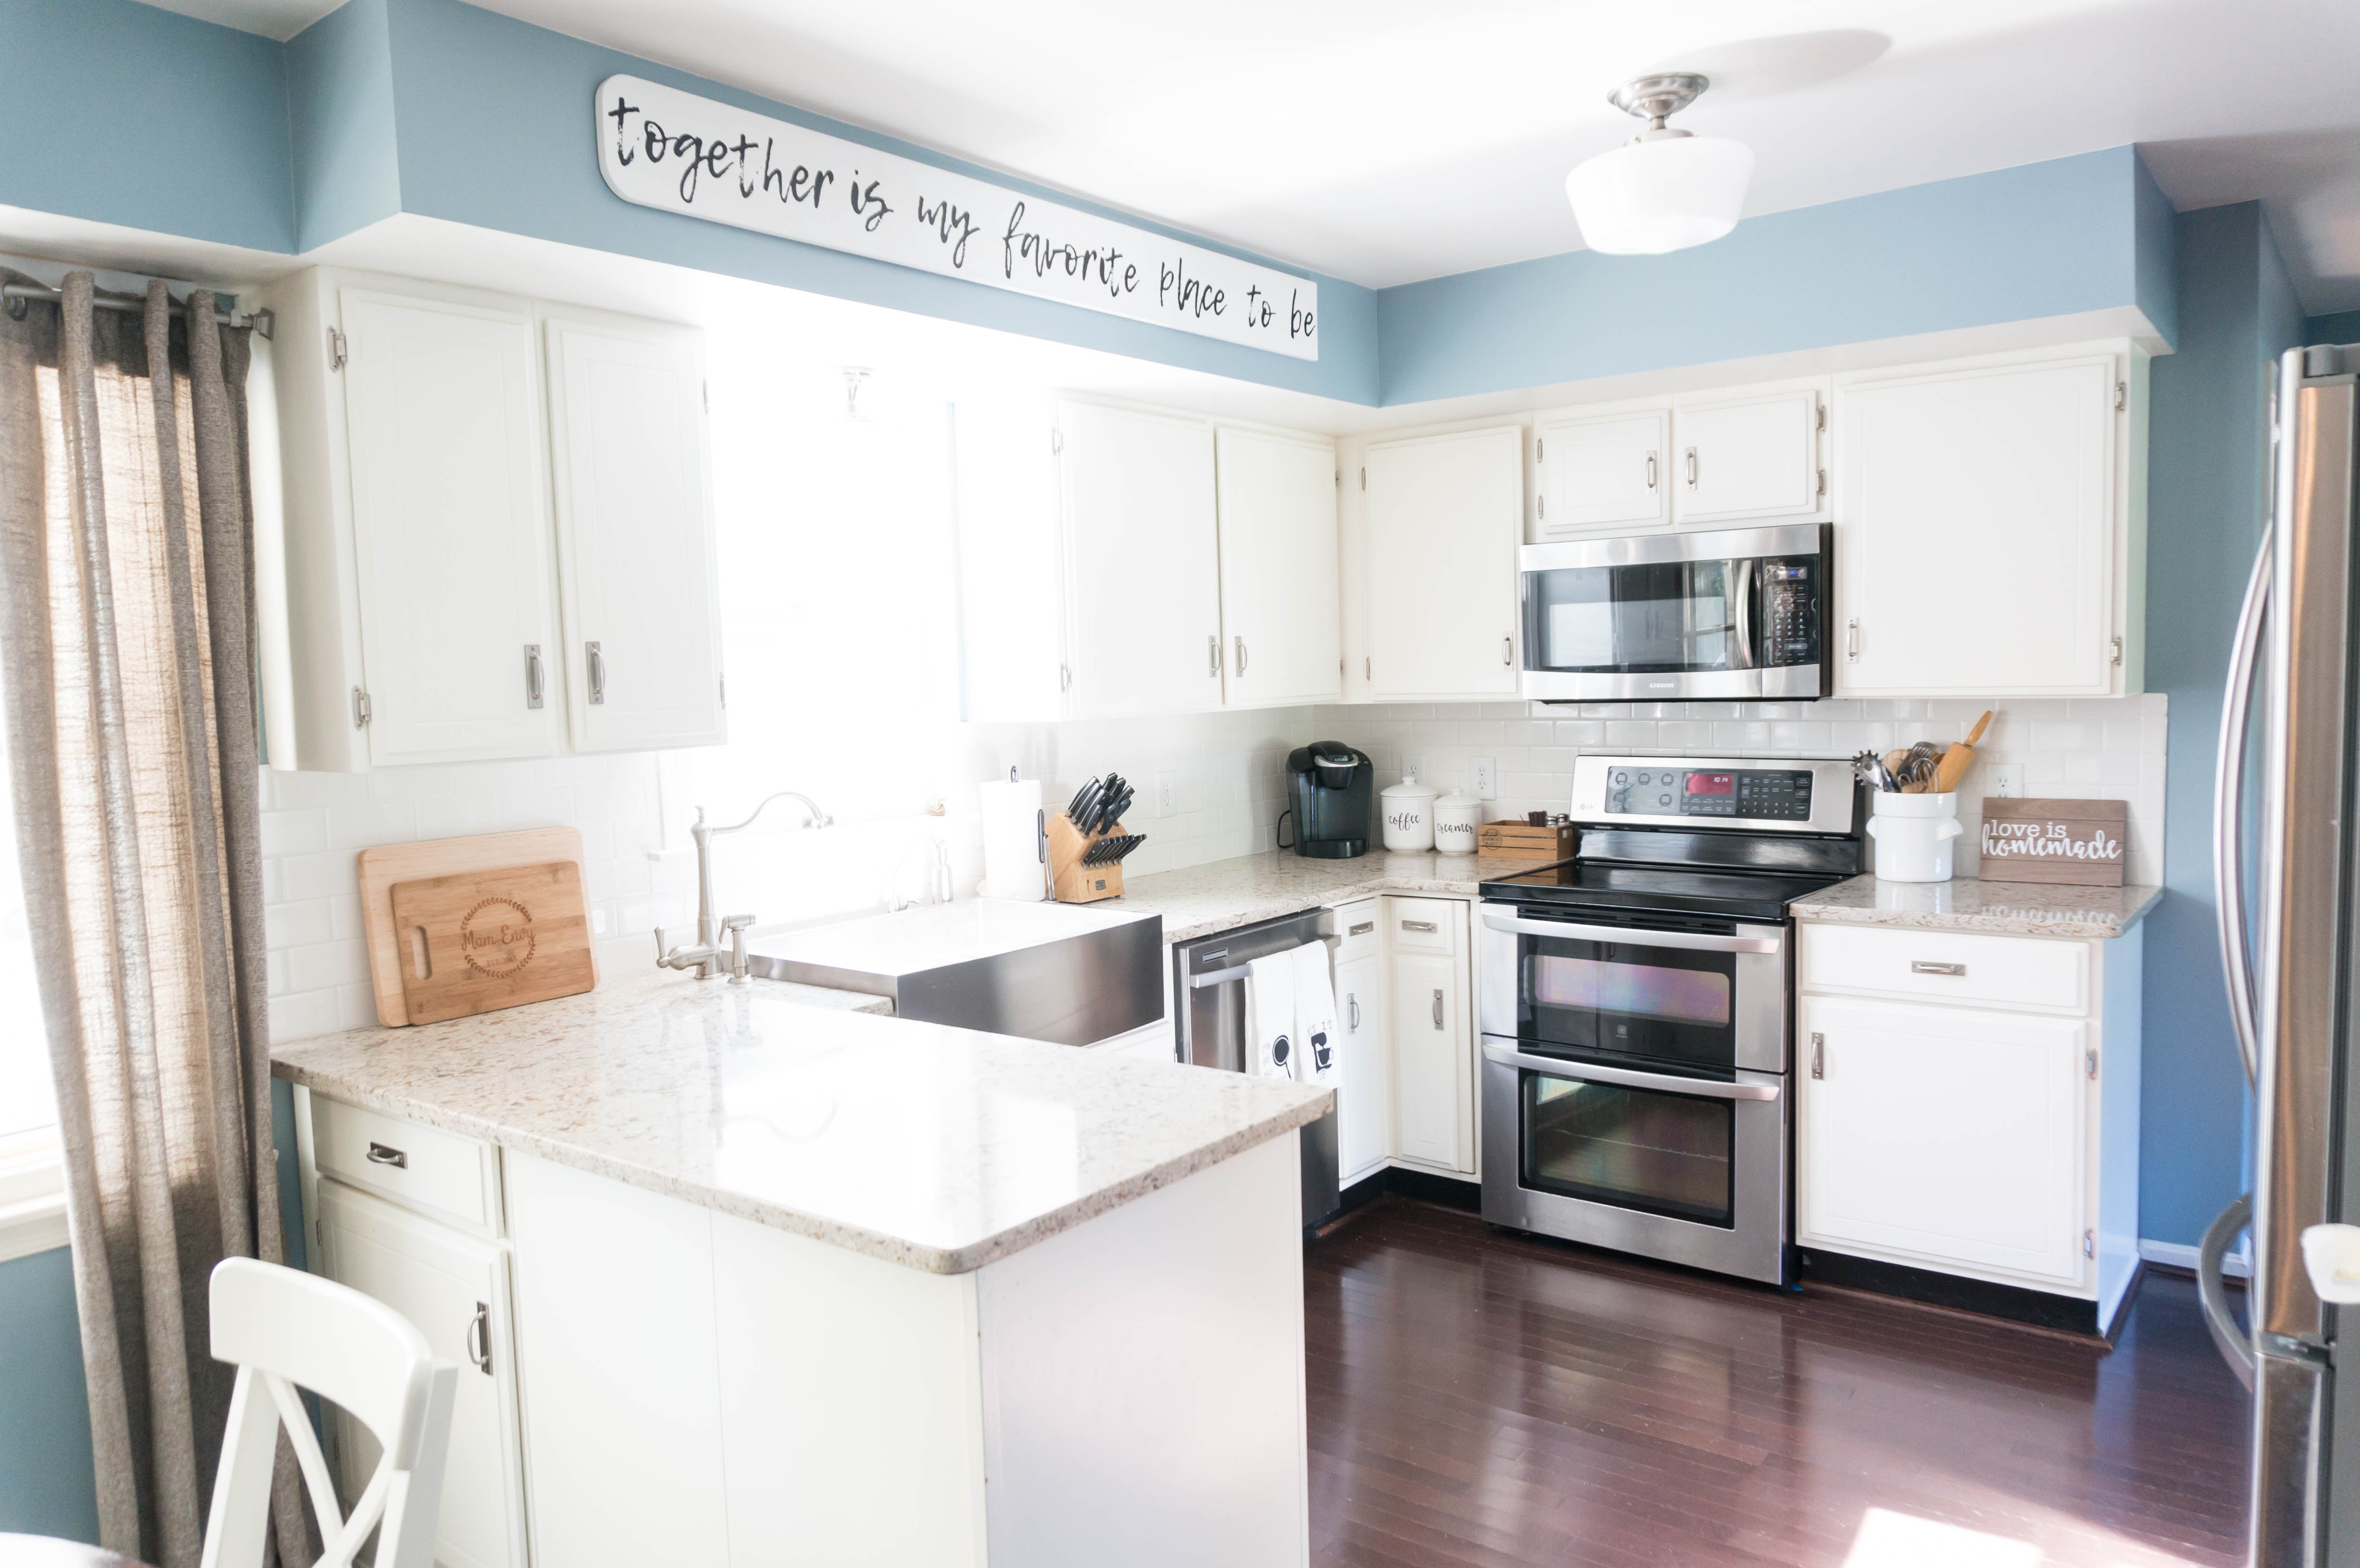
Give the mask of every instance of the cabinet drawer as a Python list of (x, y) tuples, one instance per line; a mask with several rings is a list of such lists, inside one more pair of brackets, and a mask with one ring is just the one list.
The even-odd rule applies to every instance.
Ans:
[(2025, 1007), (2080, 1014), (2090, 1010), (2090, 948), (2088, 943), (1916, 930), (1806, 924), (1801, 932), (1801, 985), (1806, 990), (1868, 992), (1928, 1000)]
[(1382, 913), (1378, 900), (1371, 898), (1336, 908), (1333, 912), (1339, 943), (1335, 954), (1335, 962), (1339, 964), (1380, 952)]
[(1455, 951), (1456, 930), (1463, 906), (1449, 900), (1401, 898), (1384, 899), (1383, 931), (1395, 951), (1448, 954)]
[(448, 1219), (482, 1233), (497, 1232), (498, 1212), (491, 1147), (477, 1140), (432, 1128), (404, 1118), (341, 1103), (319, 1094), (311, 1095), (314, 1160), (318, 1170), (421, 1212)]

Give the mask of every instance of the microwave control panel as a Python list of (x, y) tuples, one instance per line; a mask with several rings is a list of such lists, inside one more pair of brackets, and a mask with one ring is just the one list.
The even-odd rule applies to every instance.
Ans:
[(1805, 822), (1811, 818), (1813, 773), (1806, 769), (1722, 769), (1627, 764), (1617, 764), (1608, 775), (1605, 811), (1610, 815)]
[(1765, 559), (1762, 563), (1764, 627), (1761, 662), (1766, 666), (1814, 665), (1821, 661), (1823, 644), (1821, 563), (1819, 556)]

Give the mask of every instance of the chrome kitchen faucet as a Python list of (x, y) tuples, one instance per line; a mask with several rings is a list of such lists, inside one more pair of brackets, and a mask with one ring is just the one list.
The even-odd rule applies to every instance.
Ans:
[(727, 826), (708, 826), (704, 807), (699, 806), (691, 832), (696, 849), (698, 881), (697, 940), (695, 946), (667, 948), (663, 927), (654, 930), (659, 966), (695, 971), (697, 979), (710, 979), (722, 960), (720, 941), (726, 931), (732, 948), (730, 983), (742, 985), (749, 982), (745, 932), (756, 920), (752, 914), (737, 914), (716, 921), (711, 871), (711, 840), (715, 835), (738, 832), (751, 825), (770, 802), (784, 798), (799, 801), (808, 812), (805, 829), (832, 827), (834, 819), (806, 796), (792, 790), (782, 790), (764, 799), (744, 821)]

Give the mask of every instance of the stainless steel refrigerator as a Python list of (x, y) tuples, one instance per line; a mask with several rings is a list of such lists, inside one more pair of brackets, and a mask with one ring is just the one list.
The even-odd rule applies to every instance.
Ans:
[[(2360, 1561), (2360, 1377), (2337, 1399), (2338, 1365), (2360, 1352), (2360, 1314), (2351, 1347), (2340, 1344), (2341, 1316), (2305, 1266), (2304, 1232), (2360, 1216), (2360, 1119), (2350, 1101), (2360, 1075), (2347, 1073), (2360, 893), (2354, 750), (2360, 733), (2355, 525), (2355, 454), (2360, 446), (2360, 344), (2292, 350), (2281, 358), (2273, 394), (2270, 517), (2234, 642), (2216, 780), (2215, 876), (2231, 1012), (2256, 1108), (2253, 1190), (2213, 1222), (2200, 1249), (2200, 1284), (2215, 1344), (2256, 1394), (2250, 1530), (2255, 1568), (2308, 1568)], [(2249, 1225), (2253, 1268), (2243, 1326), (2221, 1279), (2223, 1258)]]

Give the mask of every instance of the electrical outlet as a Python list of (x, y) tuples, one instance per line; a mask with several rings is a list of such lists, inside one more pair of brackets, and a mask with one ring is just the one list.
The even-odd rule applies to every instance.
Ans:
[(2026, 792), (2025, 765), (2021, 763), (1994, 764), (1988, 772), (1985, 796), (1989, 798), (2022, 798)]
[(1497, 779), (1496, 759), (1489, 757), (1480, 757), (1470, 759), (1471, 793), (1480, 800), (1490, 800), (1497, 799)]
[(1156, 810), (1157, 817), (1170, 817), (1176, 814), (1176, 784), (1175, 775), (1171, 770), (1156, 773), (1154, 780)]
[(1402, 770), (1404, 777), (1424, 781), (1426, 778), (1426, 765), (1424, 757), (1404, 752), (1402, 758)]

